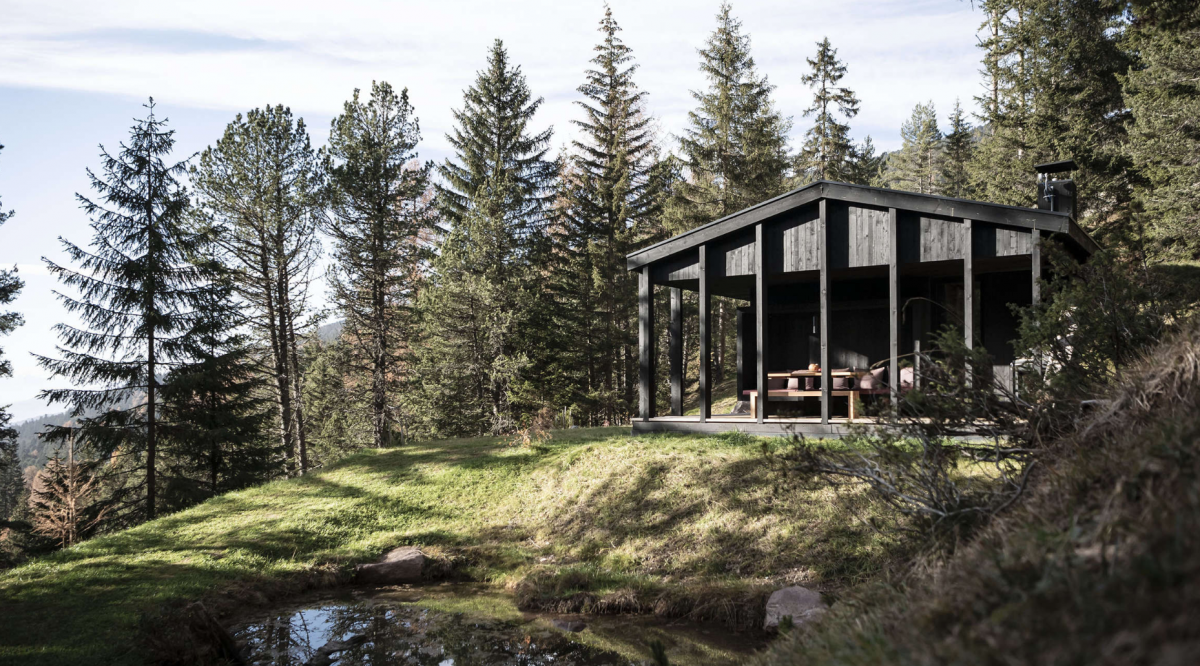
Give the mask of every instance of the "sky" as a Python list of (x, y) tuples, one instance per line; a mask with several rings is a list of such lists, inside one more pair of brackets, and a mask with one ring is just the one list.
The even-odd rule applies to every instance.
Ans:
[[(0, 344), (13, 365), (14, 377), (0, 379), (0, 405), (9, 404), (17, 422), (52, 411), (35, 398), (39, 390), (62, 384), (41, 370), (33, 355), (56, 355), (53, 325), (66, 319), (41, 258), (64, 262), (59, 236), (86, 245), (92, 230), (74, 195), (88, 192), (87, 168), (97, 169), (100, 144), (115, 152), (150, 95), (177, 132), (176, 156), (183, 160), (216, 140), (236, 112), (281, 103), (305, 119), (315, 145), (325, 144), (330, 122), (357, 87), (368, 91), (374, 79), (408, 89), (422, 128), (421, 158), (442, 161), (449, 155), (446, 133), (493, 40), (500, 37), (534, 93), (546, 101), (534, 120), (535, 130), (553, 126), (556, 150), (575, 138), (571, 121), (580, 118), (577, 91), (597, 40), (603, 0), (274, 1), (214, 0), (169, 3), (116, 0), (0, 0), (0, 146), (0, 201), (17, 215), (0, 228), (0, 266), (16, 265), (27, 286), (12, 307), (25, 315), (25, 324)], [(774, 98), (781, 111), (794, 119), (792, 147), (800, 146), (812, 92), (800, 81), (820, 39), (828, 37), (849, 70), (842, 83), (859, 94), (861, 111), (850, 123), (856, 141), (870, 135), (880, 151), (900, 147), (900, 127), (916, 103), (934, 102), (943, 125), (957, 98), (970, 113), (980, 89), (977, 9), (966, 0), (733, 0), (733, 12), (748, 33), (757, 67), (777, 87)], [(667, 148), (674, 146), (695, 103), (690, 92), (705, 87), (697, 52), (714, 26), (720, 0), (610, 0), (614, 16), (641, 69), (635, 74)]]

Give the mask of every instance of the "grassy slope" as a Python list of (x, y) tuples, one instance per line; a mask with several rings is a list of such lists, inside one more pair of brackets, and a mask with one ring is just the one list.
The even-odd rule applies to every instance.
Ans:
[(919, 568), (906, 580), (890, 584), (875, 583), (850, 594), (810, 632), (792, 634), (754, 662), (760, 666), (809, 665), (1006, 664), (1195, 664), (1200, 651), (1200, 331), (1194, 325), (1189, 334), (1163, 347), (1139, 369), (1124, 376), (1109, 410), (1096, 416), (1079, 434), (1048, 451), (1044, 466), (1022, 504), (992, 524), (942, 566)]
[(510, 448), (491, 438), (425, 443), (402, 450), (369, 451), (307, 476), (223, 496), (191, 509), (121, 533), (104, 536), (0, 574), (0, 662), (30, 664), (141, 663), (135, 640), (139, 619), (165, 602), (201, 599), (220, 612), (241, 603), (263, 603), (323, 578), (332, 583), (355, 562), (372, 560), (391, 546), (417, 543), (440, 560), (459, 562), (472, 577), (516, 589), (533, 601), (579, 597), (582, 590), (596, 599), (634, 600), (640, 610), (654, 608), (652, 597), (671, 590), (744, 590), (758, 582), (804, 581), (834, 592), (867, 577), (900, 553), (900, 543), (878, 535), (858, 520), (873, 515), (872, 506), (857, 494), (783, 490), (762, 460), (760, 444), (749, 440), (671, 436), (631, 438), (621, 429), (563, 431), (543, 450)]

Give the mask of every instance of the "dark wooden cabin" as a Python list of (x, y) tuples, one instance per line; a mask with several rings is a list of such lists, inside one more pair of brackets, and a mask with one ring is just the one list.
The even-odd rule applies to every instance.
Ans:
[[(1039, 208), (1025, 208), (824, 181), (814, 183), (628, 255), (626, 266), (640, 277), (640, 404), (633, 431), (742, 431), (765, 434), (835, 435), (843, 431), (859, 392), (838, 391), (833, 384), (837, 370), (886, 367), (883, 390), (867, 391), (875, 399), (895, 399), (901, 363), (945, 324), (957, 325), (972, 345), (983, 344), (994, 359), (993, 375), (997, 381), (1011, 381), (1017, 322), (1008, 305), (1036, 303), (1043, 265), (1040, 240), (1052, 237), (1083, 259), (1098, 248), (1074, 221), (1074, 184), (1069, 180), (1047, 180), (1039, 184)], [(755, 399), (754, 413), (712, 415), (710, 299), (714, 294), (747, 302), (737, 313), (737, 397), (747, 400), (761, 385), (776, 389), (791, 375), (793, 391), (770, 391), (766, 400)], [(682, 289), (699, 293), (699, 415), (683, 416)], [(670, 415), (656, 414), (654, 287), (670, 289), (669, 348)], [(1074, 167), (1070, 162), (1039, 166), (1039, 171), (1053, 173)], [(819, 374), (803, 378), (810, 364), (820, 364)]]

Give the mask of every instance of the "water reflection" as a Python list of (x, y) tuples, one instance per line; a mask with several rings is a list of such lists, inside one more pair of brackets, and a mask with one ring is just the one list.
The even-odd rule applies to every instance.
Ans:
[(538, 666), (544, 665), (573, 666), (630, 665), (634, 663), (618, 654), (575, 642), (561, 634), (532, 624), (477, 618), (415, 606), (374, 601), (362, 602), (327, 602), (316, 607), (278, 614), (258, 623), (248, 625), (235, 633), (236, 638), (245, 644), (250, 663), (266, 666), (329, 666), (411, 664), (423, 666), (489, 666), (493, 665)]

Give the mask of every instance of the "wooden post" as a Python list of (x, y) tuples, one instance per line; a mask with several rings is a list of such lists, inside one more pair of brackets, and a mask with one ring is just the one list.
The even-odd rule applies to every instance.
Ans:
[(711, 296), (709, 287), (707, 265), (707, 245), (700, 245), (699, 250), (699, 406), (699, 419), (701, 423), (706, 422), (711, 416), (711, 328), (710, 324)]
[(756, 377), (757, 402), (755, 412), (756, 422), (761, 423), (766, 421), (768, 401), (768, 358), (767, 354), (768, 340), (767, 330), (768, 322), (768, 291), (766, 270), (767, 266), (765, 247), (766, 236), (763, 223), (755, 225), (755, 281), (756, 355), (757, 360)]
[(655, 397), (654, 393), (655, 357), (653, 287), (651, 277), (651, 266), (646, 264), (639, 275), (639, 418), (647, 422), (655, 416)]
[(888, 369), (888, 382), (891, 389), (891, 401), (893, 406), (898, 405), (899, 389), (899, 368), (898, 364), (899, 348), (899, 280), (898, 263), (899, 243), (898, 214), (896, 208), (889, 208), (889, 253), (888, 257), (889, 279), (889, 313), (890, 355)]
[(1040, 283), (1042, 272), (1040, 242), (1040, 229), (1034, 228), (1031, 232), (1031, 260), (1032, 282), (1032, 304), (1036, 306), (1040, 303)]
[(972, 220), (965, 219), (963, 225), (963, 246), (964, 267), (963, 280), (963, 312), (965, 343), (968, 349), (974, 349), (974, 322), (973, 295), (974, 290), (973, 237)]
[(829, 292), (830, 288), (827, 207), (827, 199), (819, 199), (819, 227), (818, 231), (819, 241), (819, 258), (820, 282), (819, 289), (820, 341), (821, 391), (821, 424), (828, 424), (830, 415), (831, 387), (832, 381), (829, 364)]
[(669, 363), (671, 402), (671, 415), (680, 417), (683, 413), (683, 355), (682, 332), (682, 289), (675, 287), (671, 287), (670, 294), (669, 352)]

